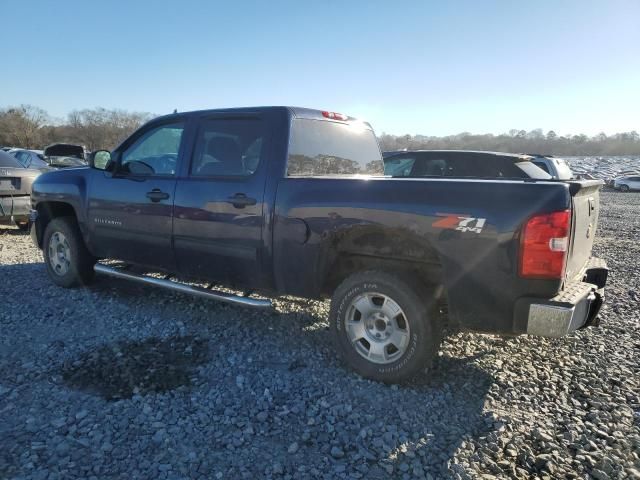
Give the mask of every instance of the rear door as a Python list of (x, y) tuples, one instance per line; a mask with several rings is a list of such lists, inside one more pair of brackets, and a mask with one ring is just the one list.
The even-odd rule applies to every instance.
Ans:
[(199, 119), (191, 157), (183, 169), (176, 188), (173, 240), (179, 270), (185, 274), (228, 284), (246, 287), (260, 287), (261, 270), (260, 266), (263, 253), (264, 203), (269, 135), (268, 123), (260, 114), (214, 114)]

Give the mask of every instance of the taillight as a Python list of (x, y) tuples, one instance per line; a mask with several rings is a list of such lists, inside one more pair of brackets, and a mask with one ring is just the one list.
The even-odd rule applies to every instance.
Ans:
[(535, 216), (529, 219), (522, 231), (519, 273), (521, 277), (530, 278), (561, 279), (564, 275), (568, 248), (571, 213), (570, 209)]
[(345, 115), (340, 113), (326, 111), (322, 111), (322, 115), (326, 118), (330, 119), (335, 120), (345, 121), (348, 120), (348, 116)]

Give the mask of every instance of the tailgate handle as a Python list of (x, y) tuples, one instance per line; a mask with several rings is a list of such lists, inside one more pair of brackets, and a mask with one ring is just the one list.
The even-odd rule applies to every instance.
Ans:
[(588, 199), (589, 211), (589, 216), (591, 216), (591, 214), (595, 209), (595, 201), (593, 197), (591, 197)]

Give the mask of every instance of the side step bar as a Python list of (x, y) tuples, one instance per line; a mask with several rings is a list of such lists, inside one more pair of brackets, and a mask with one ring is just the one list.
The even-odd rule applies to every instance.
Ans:
[(265, 300), (235, 295), (223, 292), (210, 290), (200, 287), (187, 285), (164, 279), (161, 279), (128, 272), (121, 269), (109, 267), (97, 262), (94, 267), (95, 272), (118, 278), (130, 280), (140, 283), (164, 288), (179, 292), (232, 304), (258, 309), (271, 309), (273, 306), (270, 300)]

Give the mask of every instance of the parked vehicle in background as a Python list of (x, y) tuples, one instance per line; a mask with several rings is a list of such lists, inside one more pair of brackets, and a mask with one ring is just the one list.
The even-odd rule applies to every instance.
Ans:
[(640, 175), (636, 176), (630, 176), (622, 177), (614, 179), (613, 184), (614, 188), (621, 191), (626, 192), (633, 190), (640, 190)]
[(44, 158), (43, 151), (39, 150), (12, 149), (7, 152), (12, 155), (26, 168), (49, 168), (49, 164)]
[(87, 166), (87, 154), (85, 150), (82, 146), (70, 144), (55, 144), (47, 147), (43, 150), (33, 150), (14, 148), (7, 152), (16, 157), (21, 164), (27, 168), (61, 168)]
[(575, 175), (575, 178), (580, 179), (593, 180), (597, 180), (598, 178), (593, 175), (589, 173), (580, 173)]
[[(32, 238), (43, 251), (47, 272), (54, 283), (67, 288), (91, 282), (94, 272), (254, 308), (271, 308), (271, 301), (251, 296), (254, 291), (311, 298), (331, 297), (330, 325), (336, 347), (347, 364), (363, 376), (385, 382), (398, 382), (424, 370), (435, 356), (445, 330), (444, 305), (451, 327), (505, 335), (528, 334), (556, 337), (596, 323), (607, 275), (606, 263), (591, 256), (599, 209), (600, 181), (547, 181), (550, 176), (524, 158), (490, 163), (503, 177), (487, 179), (454, 177), (468, 172), (450, 157), (433, 165), (437, 178), (403, 178), (408, 167), (394, 178), (385, 177), (378, 142), (369, 124), (338, 113), (290, 107), (262, 107), (177, 113), (152, 120), (134, 133), (113, 151), (95, 151), (90, 167), (46, 172), (35, 181), (32, 196)], [(238, 295), (170, 280), (172, 273), (245, 291)], [(105, 257), (127, 263), (125, 268), (97, 262)], [(145, 269), (170, 273), (164, 279), (144, 274)]]
[(30, 196), (33, 181), (43, 172), (39, 169), (25, 168), (15, 157), (4, 151), (0, 151), (0, 224), (14, 223), (22, 230), (28, 229), (28, 224), (30, 209)]
[(527, 155), (496, 152), (460, 150), (417, 150), (415, 151), (407, 151), (387, 152), (383, 154), (385, 175), (396, 177), (444, 177), (467, 178), (516, 179), (530, 178), (539, 179), (548, 179), (552, 177), (540, 169), (532, 161), (532, 157)]
[(58, 143), (47, 146), (43, 151), (46, 160), (51, 167), (60, 168), (86, 166), (88, 156), (84, 147), (80, 145)]
[(575, 177), (568, 164), (564, 159), (555, 157), (551, 155), (529, 154), (532, 158), (532, 162), (537, 166), (549, 174), (550, 174), (553, 179), (568, 180)]

